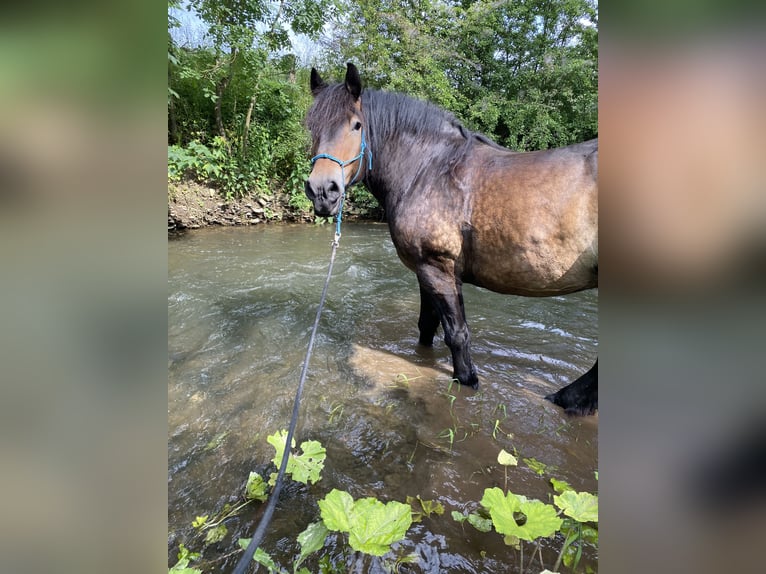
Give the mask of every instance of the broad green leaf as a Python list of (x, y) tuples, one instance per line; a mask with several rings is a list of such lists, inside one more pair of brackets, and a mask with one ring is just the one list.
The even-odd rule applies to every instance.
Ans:
[(325, 540), (329, 532), (324, 523), (320, 521), (309, 525), (302, 533), (298, 535), (297, 539), (301, 547), (300, 557), (298, 561), (298, 565), (310, 554), (323, 548)]
[[(320, 474), (324, 466), (324, 461), (326, 457), (326, 449), (317, 441), (306, 441), (301, 444), (302, 454), (291, 453), (287, 463), (286, 472), (295, 480), (304, 484), (315, 483), (321, 478)], [(267, 437), (267, 441), (275, 448), (275, 455), (272, 461), (279, 469), (284, 453), (287, 431), (283, 430)], [(269, 480), (270, 485), (275, 484), (275, 474)], [(296, 447), (294, 439), (291, 443), (291, 449)]]
[(476, 529), (482, 532), (490, 532), (492, 529), (492, 520), (488, 518), (485, 518), (476, 513), (472, 513), (467, 516), (468, 522)]
[(518, 462), (517, 458), (503, 449), (502, 449), (498, 455), (497, 459), (499, 464), (506, 466), (517, 466)]
[(206, 545), (216, 543), (221, 541), (226, 535), (228, 531), (226, 526), (223, 524), (219, 524), (208, 531), (204, 542)]
[[(275, 448), (276, 453), (272, 460), (276, 467), (279, 468), (281, 464), (284, 453), (286, 440), (288, 434), (286, 430), (282, 430), (267, 437), (267, 442)], [(296, 447), (294, 438), (291, 442), (291, 449)]]
[(320, 480), (326, 454), (326, 449), (317, 441), (304, 441), (301, 445), (302, 454), (297, 455), (293, 455), (288, 462), (288, 469), (291, 473), (292, 479), (305, 484), (311, 483), (313, 484)]
[(526, 517), (526, 522), (519, 527), (519, 533), (515, 534), (521, 539), (531, 541), (541, 537), (547, 537), (557, 532), (562, 523), (562, 519), (557, 516), (556, 510), (553, 506), (537, 500), (532, 500), (521, 503), (521, 511)]
[(352, 516), (349, 544), (355, 550), (380, 557), (388, 552), (391, 544), (403, 539), (412, 522), (410, 506), (399, 502), (393, 501), (385, 504), (373, 498), (365, 498), (355, 501)]
[(355, 501), (348, 493), (333, 489), (319, 504), (322, 519), (326, 527), (331, 530), (349, 533), (349, 543), (352, 549), (380, 557), (390, 550), (391, 544), (404, 538), (407, 530), (412, 522), (411, 509), (409, 505), (393, 501), (385, 504), (374, 498), (366, 498)]
[[(480, 503), (489, 511), (495, 530), (501, 534), (516, 536), (521, 539), (530, 541), (543, 536), (549, 536), (557, 531), (562, 524), (562, 520), (556, 516), (556, 511), (554, 507), (536, 500), (528, 500), (524, 497), (509, 493), (505, 495), (498, 487), (487, 489)], [(517, 523), (514, 514), (518, 512), (524, 513), (526, 520), (521, 525)]]
[(346, 492), (334, 489), (322, 500), (318, 501), (322, 520), (327, 528), (333, 531), (346, 532), (350, 532), (350, 519), (354, 505), (354, 501), (352, 496)]
[(267, 485), (263, 478), (257, 472), (250, 472), (246, 487), (246, 498), (257, 500), (262, 502), (266, 500), (268, 496), (267, 497), (266, 491)]
[(554, 496), (554, 503), (568, 516), (580, 522), (598, 522), (598, 496), (585, 492), (566, 491), (559, 495)]
[(556, 492), (560, 493), (573, 490), (573, 489), (567, 482), (558, 480), (554, 478), (550, 478), (550, 482)]
[[(493, 510), (500, 516), (508, 516), (513, 521), (513, 513), (518, 511), (521, 500), (518, 496), (512, 493), (504, 494), (502, 490), (496, 487), (486, 489), (480, 503), (492, 514)], [(504, 533), (499, 528), (498, 532)]]

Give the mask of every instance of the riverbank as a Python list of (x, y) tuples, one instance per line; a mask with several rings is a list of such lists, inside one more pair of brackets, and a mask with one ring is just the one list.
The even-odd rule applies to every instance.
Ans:
[[(242, 226), (255, 225), (270, 222), (313, 222), (315, 217), (311, 209), (303, 209), (290, 204), (290, 198), (288, 194), (276, 193), (266, 197), (224, 198), (219, 191), (192, 180), (185, 180), (178, 182), (168, 182), (168, 233), (172, 234), (210, 226)], [(347, 197), (344, 209), (344, 218), (350, 220), (381, 221), (383, 210), (354, 205), (353, 200)]]

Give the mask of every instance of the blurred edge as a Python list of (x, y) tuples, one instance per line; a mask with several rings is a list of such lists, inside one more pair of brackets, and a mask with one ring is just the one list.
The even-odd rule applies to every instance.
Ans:
[(0, 27), (0, 251), (2, 255), (0, 318), (0, 361), (3, 365), (0, 446), (3, 469), (0, 480), (4, 511), (0, 547), (5, 572), (154, 572), (166, 569), (166, 329), (166, 147), (166, 16), (163, 4), (142, 0), (138, 2), (37, 3), (4, 7)]
[[(3, 258), (2, 342), (2, 485), (6, 511), (0, 549), (11, 572), (155, 571), (166, 563), (166, 426), (165, 175), (166, 30), (162, 4), (141, 3), (43, 4), (4, 16), (0, 29), (0, 240)], [(601, 272), (601, 566), (607, 573), (752, 570), (763, 533), (761, 521), (763, 483), (747, 481), (761, 469), (764, 402), (762, 357), (764, 235), (764, 107), (763, 20), (749, 6), (726, 2), (600, 3)]]
[(762, 136), (766, 122), (766, 79), (764, 22), (755, 6), (735, 3), (677, 2), (602, 3), (600, 7), (600, 203), (601, 213), (600, 358), (603, 363), (600, 408), (600, 567), (607, 573), (758, 571), (760, 545), (766, 532), (760, 517), (766, 505), (766, 407), (763, 363), (766, 273), (766, 144)]

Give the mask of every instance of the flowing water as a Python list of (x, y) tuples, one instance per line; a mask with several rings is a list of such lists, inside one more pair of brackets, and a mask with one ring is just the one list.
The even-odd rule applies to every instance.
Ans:
[[(344, 229), (304, 393), (296, 441), (318, 440), (328, 449), (322, 480), (312, 486), (288, 483), (263, 546), (288, 570), (299, 551), (295, 537), (319, 516), (317, 501), (335, 487), (359, 497), (404, 501), (408, 495), (442, 503), (447, 512), (412, 525), (405, 541), (394, 546), (394, 558), (373, 558), (346, 550), (338, 537), (329, 537), (323, 552), (346, 572), (385, 572), (399, 556), (416, 555), (417, 562), (401, 564), (400, 572), (517, 572), (519, 556), (496, 532), (483, 533), (451, 519), (451, 511), (475, 511), (485, 488), (496, 486), (551, 503), (550, 477), (568, 481), (575, 489), (597, 492), (597, 417), (570, 418), (541, 397), (571, 381), (589, 368), (597, 355), (597, 291), (550, 298), (524, 298), (494, 294), (468, 285), (464, 287), (465, 306), (472, 335), (472, 356), (480, 374), (478, 392), (451, 383), (450, 354), (439, 329), (433, 349), (417, 347), (419, 295), (416, 277), (399, 262), (385, 225), (347, 223)], [(241, 500), (249, 471), (271, 472), (272, 447), (266, 442), (267, 435), (288, 427), (294, 396), (328, 264), (333, 230), (330, 226), (284, 225), (200, 230), (169, 241), (168, 553), (172, 565), (180, 542), (197, 551), (204, 546), (190, 526), (196, 516), (214, 513)], [(263, 506), (256, 502), (226, 521), (229, 535), (204, 549), (201, 565), (204, 573), (231, 571), (238, 557), (236, 539), (252, 536)], [(542, 543), (545, 566), (552, 569), (562, 538)], [(519, 454), (519, 466), (505, 469), (496, 462), (500, 449)], [(586, 545), (581, 564), (597, 569), (597, 549)], [(539, 473), (522, 459), (534, 459), (547, 466)], [(525, 567), (533, 547), (525, 545)], [(317, 562), (308, 561), (312, 573), (318, 571)]]

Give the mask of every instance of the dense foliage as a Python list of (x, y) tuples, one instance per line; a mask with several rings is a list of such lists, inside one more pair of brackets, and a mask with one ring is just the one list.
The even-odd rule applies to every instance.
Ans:
[[(406, 0), (187, 0), (169, 0), (168, 21), (168, 172), (170, 180), (188, 176), (210, 182), (228, 196), (287, 194), (295, 208), (308, 208), (301, 185), (308, 173), (308, 136), (302, 123), (311, 100), (308, 88), (308, 71), (312, 65), (321, 69), (326, 77), (340, 77), (347, 60), (357, 63), (367, 86), (405, 92), (434, 102), (447, 109), (470, 127), (515, 150), (545, 149), (597, 136), (597, 10), (594, 0), (478, 0), (474, 1)], [(190, 13), (201, 28), (196, 42), (181, 39)]]

